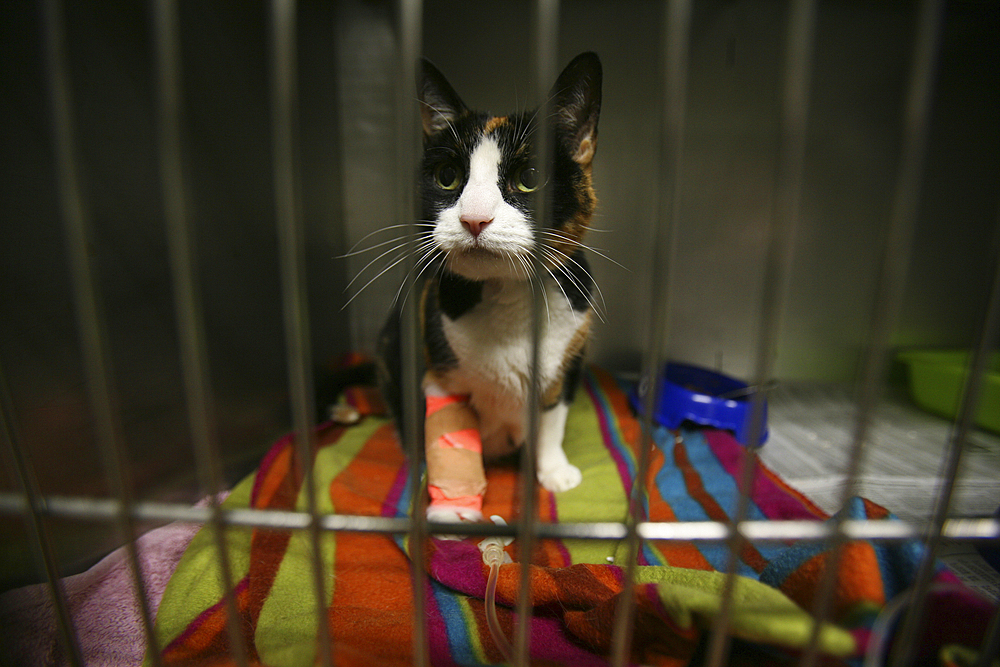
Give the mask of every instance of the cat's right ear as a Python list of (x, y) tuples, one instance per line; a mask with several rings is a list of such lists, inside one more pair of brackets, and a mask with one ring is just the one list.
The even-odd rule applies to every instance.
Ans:
[(430, 137), (447, 128), (452, 127), (452, 122), (468, 110), (464, 103), (437, 68), (428, 59), (422, 58), (422, 78), (420, 88), (420, 105), (423, 129), (425, 137)]

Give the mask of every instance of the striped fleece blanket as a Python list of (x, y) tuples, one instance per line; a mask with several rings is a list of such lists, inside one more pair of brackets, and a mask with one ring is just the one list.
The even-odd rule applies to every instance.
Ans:
[[(406, 539), (378, 534), (324, 534), (321, 549), (331, 648), (335, 665), (407, 665), (412, 663), (412, 590)], [(624, 543), (612, 541), (543, 540), (530, 556), (533, 615), (529, 631), (532, 664), (588, 666), (607, 665), (615, 609), (622, 603)], [(246, 654), (252, 665), (313, 665), (318, 655), (310, 537), (303, 532), (233, 529), (227, 533)], [(646, 665), (696, 665), (719, 607), (728, 547), (705, 543), (647, 542), (641, 550), (634, 594), (637, 612), (631, 662)], [(559, 495), (540, 490), (539, 514), (542, 521), (622, 521), (635, 475), (640, 428), (616, 379), (594, 368), (587, 373), (568, 420), (565, 446), (569, 459), (583, 470), (583, 484)], [(733, 664), (785, 664), (808, 640), (813, 625), (808, 613), (826, 557), (820, 544), (749, 544), (741, 553), (732, 616)], [(323, 512), (394, 517), (410, 515), (407, 463), (386, 420), (370, 415), (353, 427), (328, 426), (319, 430), (313, 463)], [(725, 431), (657, 431), (648, 484), (648, 514), (653, 521), (726, 520), (735, 503), (740, 445)], [(426, 547), (428, 582), (423, 592), (432, 665), (491, 665), (504, 661), (487, 628), (484, 599), (488, 572), (474, 538), (462, 541), (430, 540)], [(164, 665), (229, 665), (230, 644), (212, 534), (204, 530), (194, 538), (167, 587), (156, 618)], [(922, 548), (917, 544), (881, 546), (860, 542), (849, 544), (839, 565), (833, 620), (819, 635), (825, 664), (859, 664), (877, 612), (912, 581)], [(302, 510), (301, 465), (290, 437), (275, 444), (256, 472), (234, 489), (223, 506)], [(941, 568), (935, 577), (953, 586), (933, 597), (924, 655), (933, 656), (945, 645), (978, 645), (991, 609), (959, 586), (953, 574)], [(762, 466), (753, 484), (751, 519), (826, 519), (825, 513)], [(513, 519), (518, 472), (511, 464), (489, 467), (484, 513)], [(516, 562), (501, 566), (497, 589), (499, 621), (509, 639), (513, 635), (520, 562), (527, 560), (515, 541), (506, 549)], [(859, 498), (844, 510), (853, 517), (893, 520), (885, 509)]]

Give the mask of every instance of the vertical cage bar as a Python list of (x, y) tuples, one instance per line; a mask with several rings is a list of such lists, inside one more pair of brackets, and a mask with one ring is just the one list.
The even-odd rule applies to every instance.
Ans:
[(149, 603), (144, 593), (143, 577), (135, 542), (136, 533), (132, 513), (134, 502), (131, 478), (125, 465), (125, 454), (107, 350), (103, 319), (98, 301), (94, 271), (90, 261), (91, 240), (89, 219), (85, 209), (80, 183), (72, 115), (72, 100), (65, 49), (66, 36), (62, 9), (57, 0), (44, 0), (42, 4), (44, 57), (48, 77), (55, 153), (57, 192), (66, 237), (75, 311), (80, 338), (88, 397), (96, 435), (109, 485), (120, 502), (116, 518), (125, 546), (147, 646), (157, 646)]
[(715, 667), (724, 664), (729, 652), (729, 634), (737, 576), (737, 561), (745, 543), (739, 525), (747, 518), (753, 481), (757, 472), (760, 437), (764, 432), (765, 387), (769, 384), (773, 374), (783, 313), (786, 303), (804, 175), (807, 114), (816, 11), (815, 0), (794, 0), (789, 13), (781, 111), (781, 130), (774, 189), (774, 206), (767, 237), (759, 323), (757, 333), (757, 350), (753, 383), (760, 389), (751, 396), (751, 422), (740, 465), (738, 503), (731, 521), (730, 550), (720, 612), (713, 627), (706, 664)]
[(985, 373), (988, 367), (990, 354), (997, 344), (997, 336), (1000, 329), (1000, 255), (997, 251), (1000, 244), (1000, 229), (994, 243), (995, 271), (979, 336), (970, 358), (967, 377), (962, 390), (958, 415), (945, 452), (941, 475), (943, 482), (936, 497), (927, 543), (913, 587), (914, 603), (905, 614), (890, 662), (893, 667), (902, 667), (913, 663), (917, 656), (920, 635), (925, 621), (925, 606), (942, 537), (942, 531), (952, 499), (956, 479), (969, 432), (972, 428)]
[[(177, 6), (173, 0), (158, 0), (152, 5), (156, 76), (157, 128), (159, 162), (173, 291), (186, 403), (199, 482), (204, 492), (208, 494), (211, 514), (210, 525), (218, 558), (219, 575), (223, 586), (228, 630), (233, 656), (238, 665), (246, 665), (246, 658), (234, 592), (232, 568), (225, 538), (225, 530), (217, 495), (223, 488), (222, 466), (217, 444), (203, 322), (201, 316), (203, 309), (197, 285), (195, 263), (184, 171), (184, 147), (181, 125), (183, 103)], [(159, 660), (159, 646), (148, 648), (151, 660)]]
[(921, 0), (916, 41), (903, 117), (902, 151), (888, 227), (885, 233), (868, 340), (859, 383), (855, 424), (844, 493), (844, 501), (852, 495), (864, 453), (864, 448), (874, 411), (879, 400), (887, 366), (887, 348), (901, 308), (919, 200), (928, 127), (942, 2), (938, 0)]
[(318, 490), (313, 469), (313, 387), (304, 255), (304, 236), (298, 178), (297, 131), (298, 96), (297, 77), (296, 4), (294, 0), (274, 0), (271, 5), (271, 102), (275, 209), (278, 232), (289, 385), (297, 452), (303, 469), (303, 486), (309, 518), (309, 533), (316, 622), (317, 658), (322, 665), (332, 665), (326, 585), (330, 575), (324, 569), (323, 557), (324, 542), (331, 538), (322, 534), (317, 497)]
[(679, 200), (687, 95), (691, 14), (691, 0), (669, 0), (664, 3), (658, 58), (659, 112), (660, 117), (658, 167), (655, 209), (653, 251), (650, 267), (650, 316), (647, 344), (640, 376), (647, 387), (643, 400), (642, 432), (638, 465), (631, 492), (626, 527), (627, 560), (625, 564), (623, 601), (616, 611), (612, 638), (611, 661), (615, 667), (623, 667), (628, 663), (634, 631), (636, 604), (634, 589), (635, 572), (642, 543), (636, 526), (647, 518), (643, 512), (648, 492), (646, 486), (653, 442), (653, 415), (659, 388), (659, 375), (669, 331), (671, 271), (675, 260), (674, 232), (679, 214)]
[[(551, 222), (551, 196), (548, 188), (541, 187), (533, 199), (534, 235), (532, 248), (530, 285), (532, 297), (531, 312), (531, 339), (529, 383), (526, 401), (526, 439), (520, 455), (519, 503), (516, 535), (520, 565), (518, 596), (516, 602), (516, 621), (513, 640), (513, 664), (520, 666), (530, 664), (530, 654), (532, 607), (531, 584), (531, 559), (537, 540), (538, 511), (537, 506), (537, 460), (541, 389), (539, 385), (539, 370), (544, 294), (544, 274), (542, 248), (542, 232)], [(532, 83), (531, 94), (537, 109), (534, 141), (536, 166), (540, 174), (540, 182), (546, 184), (551, 173), (552, 141), (548, 88), (553, 80), (556, 67), (559, 13), (559, 0), (538, 0), (532, 5), (531, 26), (531, 67), (529, 79)]]
[(413, 294), (413, 298), (404, 298), (400, 313), (401, 323), (400, 351), (403, 394), (402, 414), (399, 426), (404, 451), (408, 454), (411, 519), (408, 534), (413, 602), (413, 665), (429, 665), (428, 630), (425, 608), (428, 589), (425, 555), (428, 532), (426, 517), (426, 490), (421, 478), (424, 440), (420, 396), (421, 382), (420, 315), (418, 306), (421, 300), (414, 289), (416, 278), (414, 274), (416, 247), (419, 229), (417, 222), (418, 211), (416, 180), (418, 161), (422, 151), (422, 131), (419, 123), (418, 90), (419, 59), (422, 53), (423, 5), (422, 0), (399, 0), (397, 8), (399, 50), (398, 54), (396, 92), (396, 170), (398, 223), (408, 226), (408, 247), (403, 260), (404, 274), (402, 294)]
[[(869, 336), (857, 389), (857, 409), (839, 507), (845, 507), (856, 491), (857, 478), (861, 470), (874, 412), (880, 399), (887, 368), (887, 350), (901, 307), (919, 198), (933, 84), (934, 66), (940, 29), (941, 0), (924, 0), (918, 10), (917, 34), (903, 119), (903, 145), (889, 225), (885, 235)], [(843, 532), (844, 515), (837, 515), (834, 525), (835, 533), (830, 542), (831, 548), (813, 611), (817, 621), (802, 666), (814, 664), (820, 623), (827, 617), (831, 607), (842, 548), (847, 539)]]
[(84, 663), (78, 637), (69, 612), (65, 590), (61, 581), (57, 561), (42, 512), (45, 500), (42, 496), (28, 455), (24, 450), (17, 432), (13, 402), (2, 366), (0, 366), (0, 429), (5, 445), (7, 469), (14, 470), (25, 501), (24, 520), (28, 528), (37, 558), (46, 574), (46, 582), (53, 605), (59, 639), (69, 663), (77, 667), (83, 667)]
[(980, 649), (980, 653), (974, 667), (989, 667), (1000, 652), (1000, 607), (994, 613), (992, 618), (982, 645)]

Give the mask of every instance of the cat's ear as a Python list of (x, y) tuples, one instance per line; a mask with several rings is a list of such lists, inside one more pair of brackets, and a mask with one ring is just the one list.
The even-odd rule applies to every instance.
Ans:
[(601, 103), (602, 67), (598, 56), (591, 52), (585, 52), (573, 59), (562, 72), (550, 92), (550, 99), (554, 107), (554, 119), (556, 134), (574, 161), (583, 166), (589, 165), (596, 150), (597, 140), (597, 129)]
[(420, 106), (424, 136), (429, 137), (451, 126), (455, 119), (460, 116), (468, 110), (464, 103), (437, 68), (428, 59), (422, 58), (422, 75), (419, 89), (420, 95)]

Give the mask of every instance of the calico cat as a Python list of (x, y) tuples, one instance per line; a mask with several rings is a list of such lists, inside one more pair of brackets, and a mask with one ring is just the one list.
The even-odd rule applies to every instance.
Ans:
[[(459, 396), (480, 438), (481, 460), (504, 456), (524, 443), (532, 348), (532, 280), (541, 280), (543, 297), (539, 364), (541, 404), (537, 450), (537, 478), (544, 488), (554, 492), (569, 490), (581, 482), (581, 472), (567, 460), (562, 445), (568, 406), (577, 385), (593, 312), (592, 281), (581, 243), (596, 206), (591, 174), (601, 102), (602, 69), (598, 56), (584, 52), (567, 65), (550, 92), (552, 164), (549, 180), (540, 183), (534, 159), (537, 123), (545, 120), (530, 112), (497, 117), (469, 109), (433, 64), (424, 60), (420, 96), (424, 145), (420, 176), (423, 230), (417, 267), (428, 276), (421, 288), (421, 332), (426, 373), (422, 385), (424, 397)], [(398, 306), (390, 315), (379, 339), (380, 383), (391, 409), (399, 416), (402, 399), (399, 368), (400, 315)], [(428, 459), (428, 481), (432, 485), (431, 520), (481, 520), (480, 504), (434, 497), (434, 481), (455, 471), (432, 468), (454, 464)], [(544, 272), (533, 276), (532, 255), (535, 237), (531, 198), (545, 188), (552, 204), (549, 225), (539, 231)], [(485, 477), (477, 484), (462, 488), (485, 489)]]

